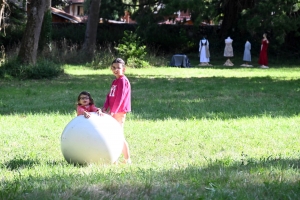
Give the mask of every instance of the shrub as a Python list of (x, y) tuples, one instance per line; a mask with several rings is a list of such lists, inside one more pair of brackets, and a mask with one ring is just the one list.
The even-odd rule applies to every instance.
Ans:
[(90, 67), (96, 70), (97, 69), (106, 69), (110, 66), (112, 61), (114, 58), (114, 56), (112, 55), (106, 54), (102, 55), (98, 53), (98, 54), (95, 55), (92, 62), (88, 63), (85, 64), (87, 65), (85, 66)]
[(17, 77), (21, 79), (24, 79), (22, 78), (26, 77), (25, 70), (25, 66), (20, 63), (16, 58), (12, 58), (7, 60), (2, 64), (1, 69), (2, 67), (2, 73), (3, 75), (6, 74), (13, 77)]
[(60, 63), (62, 64), (66, 63), (73, 64), (80, 64), (82, 63), (82, 59), (80, 54), (78, 53), (80, 48), (80, 44), (74, 43), (65, 39), (59, 41), (51, 42), (50, 45), (51, 48), (46, 48), (41, 52), (39, 52), (39, 57), (41, 57), (47, 60), (51, 60), (56, 63)]
[(51, 61), (45, 60), (40, 60), (34, 65), (28, 64), (30, 65), (22, 64), (17, 58), (13, 58), (4, 62), (4, 63), (1, 67), (0, 72), (1, 70), (0, 75), (3, 77), (5, 74), (16, 78), (23, 79), (41, 79), (48, 78), (48, 79), (56, 77), (62, 74), (63, 70), (61, 66)]
[(142, 45), (142, 40), (136, 34), (131, 31), (124, 31), (124, 36), (118, 46), (116, 47), (115, 48), (122, 57), (126, 60), (127, 60), (130, 58), (137, 58), (142, 60), (143, 58), (146, 54), (146, 46), (144, 45)]
[(26, 69), (26, 78), (31, 79), (43, 79), (45, 78), (50, 79), (58, 76), (62, 74), (63, 74), (64, 71), (61, 66), (62, 65), (56, 64), (54, 62), (46, 60), (41, 60), (35, 65), (28, 65)]
[(127, 61), (126, 65), (129, 67), (134, 68), (145, 68), (150, 67), (150, 65), (148, 61), (142, 60), (134, 57), (130, 57)]

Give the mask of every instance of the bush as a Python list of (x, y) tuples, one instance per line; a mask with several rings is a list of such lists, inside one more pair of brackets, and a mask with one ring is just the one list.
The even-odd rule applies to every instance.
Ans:
[(118, 46), (116, 47), (115, 48), (122, 57), (126, 60), (127, 60), (127, 65), (128, 67), (137, 68), (143, 68), (148, 67), (150, 66), (149, 62), (148, 62), (144, 60), (144, 56), (147, 54), (146, 50), (146, 46), (142, 44), (142, 40), (136, 34), (131, 31), (124, 31), (124, 36)]
[(16, 58), (12, 58), (12, 59), (7, 60), (3, 63), (1, 67), (2, 75), (3, 75), (2, 77), (6, 74), (13, 77), (17, 77), (21, 79), (25, 77), (25, 68)]
[(50, 79), (58, 76), (62, 74), (63, 74), (64, 71), (61, 66), (62, 65), (56, 64), (54, 62), (46, 60), (41, 60), (35, 65), (28, 65), (26, 69), (26, 74), (28, 79), (43, 79), (45, 78)]
[(64, 72), (61, 66), (51, 61), (45, 60), (40, 60), (34, 65), (27, 65), (23, 64), (15, 58), (8, 60), (1, 66), (0, 73), (1, 77), (8, 75), (16, 78), (23, 79), (42, 79), (46, 78), (48, 79), (56, 77), (60, 75)]
[(115, 48), (122, 57), (126, 60), (127, 60), (130, 58), (137, 58), (142, 60), (143, 58), (146, 54), (146, 46), (142, 45), (142, 41), (141, 40), (136, 34), (131, 31), (124, 31), (124, 36), (118, 46), (116, 47)]
[(110, 67), (112, 61), (114, 58), (115, 57), (111, 54), (101, 54), (99, 53), (95, 55), (92, 61), (93, 62), (87, 63), (86, 62), (86, 66), (96, 70), (99, 69), (105, 69), (109, 68), (109, 65)]
[(134, 57), (130, 57), (127, 61), (126, 67), (127, 66), (133, 68), (145, 68), (150, 67), (150, 65), (148, 61), (142, 60)]

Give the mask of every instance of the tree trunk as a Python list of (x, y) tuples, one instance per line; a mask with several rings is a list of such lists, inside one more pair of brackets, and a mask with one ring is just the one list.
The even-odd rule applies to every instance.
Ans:
[(224, 3), (224, 8), (223, 6), (224, 12), (224, 16), (221, 28), (221, 37), (224, 38), (228, 36), (232, 30), (232, 29), (236, 23), (237, 22), (238, 8), (237, 2), (234, 0), (225, 0)]
[(5, 17), (8, 17), (5, 15), (8, 15), (8, 12), (7, 14), (6, 9), (9, 9), (9, 4), (8, 6), (7, 0), (0, 0), (0, 31), (1, 31), (3, 27), (4, 31), (4, 35), (5, 33)]
[(101, 2), (101, 0), (91, 0), (89, 7), (89, 11), (87, 25), (85, 34), (85, 38), (82, 51), (83, 54), (87, 60), (91, 60), (92, 59), (94, 55), (94, 51), (96, 46), (97, 30), (99, 22), (99, 14)]
[(251, 8), (254, 6), (255, 2), (254, 0), (242, 0), (238, 1), (234, 0), (223, 0), (223, 10), (224, 16), (221, 28), (221, 37), (223, 38), (228, 37), (231, 32), (236, 25), (239, 18), (239, 15), (243, 9), (250, 8)]
[(52, 26), (52, 16), (50, 8), (51, 8), (51, 0), (47, 0), (47, 3), (44, 16), (42, 25), (40, 35), (38, 46), (38, 52), (43, 52), (44, 49), (51, 51), (51, 44)]
[(36, 63), (37, 55), (38, 44), (42, 25), (44, 16), (49, 0), (32, 0), (29, 2), (28, 13), (27, 22), (25, 31), (22, 40), (20, 50), (18, 55), (18, 59), (23, 63), (30, 64), (34, 64)]

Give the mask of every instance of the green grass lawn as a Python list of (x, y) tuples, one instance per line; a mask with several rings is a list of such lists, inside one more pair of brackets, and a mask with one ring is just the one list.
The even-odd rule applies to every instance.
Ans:
[(141, 69), (127, 69), (126, 73), (132, 84), (132, 112), (128, 116), (125, 126), (125, 134), (130, 146), (133, 165), (98, 165), (76, 166), (68, 164), (64, 159), (60, 147), (60, 137), (64, 128), (75, 116), (75, 103), (78, 95), (83, 89), (91, 92), (97, 106), (101, 107), (114, 77), (109, 70), (93, 70), (82, 67), (66, 66), (65, 75), (53, 80), (0, 80), (0, 199), (156, 199), (298, 199), (300, 195), (300, 124), (300, 67), (295, 66), (288, 68), (277, 64), (269, 69), (230, 67), (215, 66), (204, 68), (177, 68), (165, 67)]

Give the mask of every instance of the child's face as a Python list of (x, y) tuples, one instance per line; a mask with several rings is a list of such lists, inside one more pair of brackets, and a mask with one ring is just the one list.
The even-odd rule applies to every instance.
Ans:
[(125, 66), (124, 68), (123, 64), (119, 63), (113, 63), (111, 67), (111, 69), (113, 73), (116, 77), (117, 78), (118, 78), (123, 75), (124, 75), (125, 70)]
[(80, 95), (80, 98), (79, 103), (84, 106), (85, 106), (89, 105), (90, 101), (90, 99), (88, 95)]

